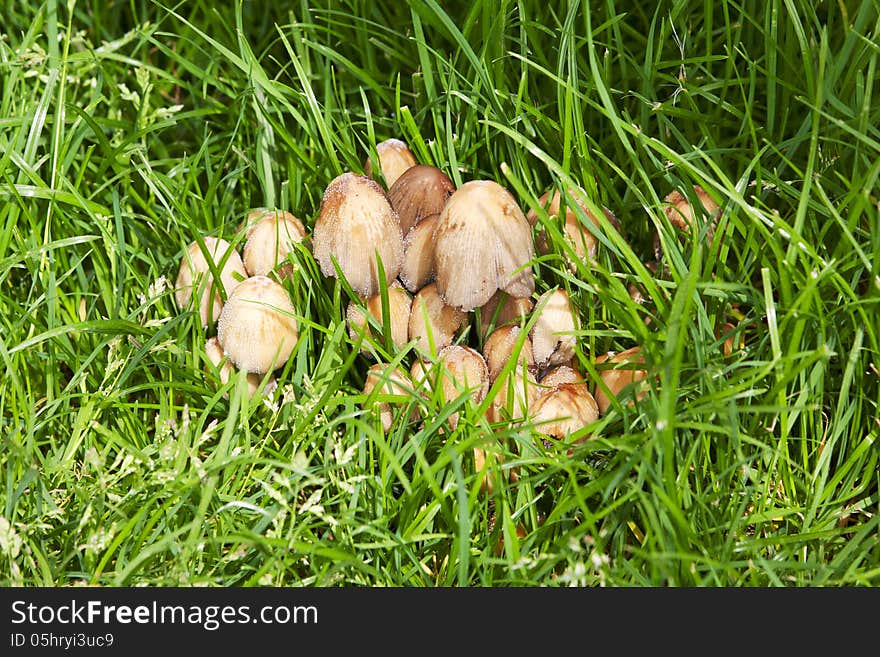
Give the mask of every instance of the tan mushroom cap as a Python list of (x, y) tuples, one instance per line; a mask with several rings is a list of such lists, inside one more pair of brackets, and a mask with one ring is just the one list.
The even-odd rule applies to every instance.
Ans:
[[(390, 188), (405, 171), (418, 164), (414, 155), (405, 142), (395, 137), (376, 143), (379, 168), (385, 179), (386, 187)], [(368, 157), (364, 163), (364, 170), (366, 177), (375, 178), (372, 159)]]
[(250, 213), (247, 223), (246, 239), (242, 252), (242, 260), (245, 268), (250, 276), (267, 275), (278, 267), (278, 276), (285, 277), (290, 275), (292, 268), (286, 257), (294, 248), (293, 244), (303, 241), (306, 237), (306, 231), (300, 219), (290, 212), (278, 210), (263, 210)]
[[(405, 371), (399, 367), (392, 368), (388, 363), (377, 363), (369, 367), (363, 391), (363, 395), (371, 395), (376, 388), (378, 388), (378, 394), (397, 395), (407, 395), (411, 393), (412, 386)], [(385, 433), (390, 430), (394, 418), (392, 404), (386, 401), (376, 402), (374, 399), (373, 404), (378, 404), (379, 416)], [(370, 407), (370, 400), (365, 400), (363, 409)]]
[(439, 216), (448, 198), (456, 190), (453, 181), (439, 168), (428, 165), (414, 165), (401, 174), (388, 191), (389, 202), (398, 214), (402, 231), (405, 235), (423, 220)]
[[(597, 254), (599, 241), (590, 228), (581, 223), (579, 216), (572, 207), (568, 205), (565, 209), (563, 229), (565, 237), (571, 242), (576, 256), (580, 259), (595, 260)], [(558, 218), (562, 209), (562, 196), (559, 189), (546, 191), (539, 199), (539, 204), (546, 209), (548, 215), (551, 219)], [(597, 230), (601, 230), (601, 224), (581, 199), (587, 194), (582, 190), (569, 189), (568, 196), (573, 199)], [(546, 236), (546, 229), (542, 227), (536, 239), (536, 243), (539, 253), (544, 254), (549, 253), (549, 247)], [(534, 209), (530, 209), (526, 216), (533, 228), (539, 224), (539, 215)], [(609, 221), (615, 226), (619, 223), (613, 213), (608, 209), (604, 207), (602, 209)], [(570, 270), (575, 271), (574, 263), (569, 260)]]
[(288, 293), (280, 284), (265, 276), (255, 276), (247, 279), (237, 286), (227, 300), (218, 322), (217, 335), (219, 343), (233, 365), (247, 372), (264, 374), (280, 367), (290, 356), (298, 340), (298, 325)]
[[(532, 370), (536, 367), (531, 340), (527, 334), (522, 338), (523, 329), (517, 325), (507, 325), (494, 330), (488, 337), (483, 346), (483, 354), (488, 367), (490, 381), (494, 382), (506, 364), (515, 358), (519, 361), (513, 369), (520, 372), (524, 364), (527, 370)], [(521, 349), (517, 350), (517, 342), (522, 339)]]
[(404, 286), (411, 292), (416, 293), (434, 280), (435, 275), (433, 241), (433, 236), (438, 220), (438, 215), (424, 220), (411, 229), (404, 239), (404, 254), (399, 277)]
[(491, 297), (487, 303), (480, 307), (480, 322), (482, 335), (486, 338), (491, 330), (509, 324), (520, 325), (532, 310), (534, 305), (530, 298), (525, 297), (521, 298), (512, 296), (502, 291), (498, 291)]
[(434, 261), (438, 291), (445, 302), (466, 312), (486, 304), (495, 292), (500, 289), (515, 297), (529, 297), (534, 291), (534, 277), (530, 262), (535, 256), (531, 228), (515, 199), (504, 187), (491, 180), (474, 180), (465, 183), (449, 197), (440, 215), (434, 234)]
[(544, 292), (536, 303), (539, 314), (532, 327), (530, 335), (536, 364), (539, 368), (568, 363), (574, 356), (574, 350), (576, 343), (576, 317), (571, 305), (568, 293), (561, 288)]
[(584, 383), (564, 383), (541, 394), (531, 408), (532, 422), (538, 432), (559, 439), (563, 439), (597, 420), (599, 415), (597, 402)]
[(576, 369), (569, 365), (557, 365), (546, 371), (541, 377), (539, 382), (542, 389), (550, 389), (565, 383), (584, 383), (586, 379), (583, 374)]
[(351, 173), (344, 173), (332, 180), (325, 189), (313, 234), (314, 255), (324, 275), (335, 277), (334, 258), (354, 291), (362, 297), (367, 298), (379, 293), (379, 272), (376, 254), (381, 260), (385, 275), (385, 283), (389, 285), (398, 276), (403, 258), (403, 238), (396, 212), (392, 208), (384, 191), (374, 180)]
[[(431, 283), (420, 290), (413, 299), (408, 322), (408, 340), (416, 340), (416, 348), (422, 355), (436, 355), (439, 351), (453, 342), (458, 332), (467, 325), (467, 314), (444, 303), (437, 292), (435, 283)], [(434, 348), (432, 352), (431, 347), (432, 341)]]
[[(227, 358), (216, 336), (207, 340), (205, 344), (205, 353), (209, 361), (217, 370), (221, 384), (226, 385), (230, 379), (236, 372), (235, 368)], [(259, 389), (264, 377), (256, 373), (246, 373), (247, 396), (251, 399)], [(263, 391), (266, 394), (271, 394), (277, 387), (277, 383), (273, 375), (268, 375)]]
[[(206, 327), (217, 321), (223, 308), (223, 297), (215, 284), (208, 261), (197, 242), (192, 242), (182, 257), (175, 285), (175, 301), (181, 310), (198, 309), (202, 327)], [(220, 281), (227, 299), (240, 281), (248, 277), (238, 252), (225, 239), (208, 236), (203, 238), (204, 245), (220, 275)]]
[[(644, 358), (639, 347), (637, 346), (618, 353), (609, 352), (596, 358), (594, 363), (598, 366), (606, 362), (614, 363), (614, 369), (599, 368), (600, 379), (616, 398), (628, 386), (646, 379), (647, 370), (633, 367), (634, 364), (644, 363)], [(600, 412), (604, 415), (611, 405), (611, 400), (602, 387), (597, 383), (594, 394)], [(636, 393), (636, 399), (642, 399), (647, 392), (642, 390)]]
[[(407, 291), (398, 285), (392, 285), (387, 289), (390, 327), (392, 341), (395, 347), (399, 349), (403, 348), (408, 340), (408, 326), (412, 301)], [(349, 326), (349, 335), (352, 340), (357, 340), (361, 330), (366, 328), (366, 335), (373, 335), (373, 330), (368, 324), (367, 316), (357, 304), (350, 302), (347, 309), (347, 319)], [(381, 294), (376, 294), (367, 300), (365, 306), (368, 313), (382, 326), (383, 322), (383, 315)], [(365, 352), (369, 351), (366, 345), (362, 345), (361, 351)], [(380, 340), (380, 335), (374, 338)]]
[[(482, 401), (489, 387), (488, 370), (483, 356), (474, 349), (461, 345), (451, 345), (441, 349), (438, 355), (439, 378), (442, 394), (442, 398), (446, 403), (456, 399), (462, 394), (467, 392), (476, 404)], [(453, 429), (458, 425), (458, 413), (454, 413), (450, 418), (450, 424)]]
[(719, 205), (715, 201), (700, 185), (693, 185), (694, 193), (702, 207), (697, 213), (686, 196), (678, 190), (673, 190), (664, 199), (664, 212), (671, 223), (679, 230), (688, 231), (695, 223), (695, 216), (704, 215), (713, 221), (719, 209)]
[(510, 373), (505, 379), (500, 382), (498, 390), (487, 411), (487, 419), (491, 422), (500, 422), (508, 420), (520, 420), (526, 417), (542, 391), (534, 375), (531, 371), (518, 368)]

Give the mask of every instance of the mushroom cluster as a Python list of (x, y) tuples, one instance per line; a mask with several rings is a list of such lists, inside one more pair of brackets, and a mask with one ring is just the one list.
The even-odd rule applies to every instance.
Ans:
[(306, 232), (302, 222), (288, 211), (256, 209), (250, 212), (238, 230), (238, 241), (244, 241), (241, 255), (229, 241), (211, 236), (202, 237), (192, 242), (183, 253), (175, 284), (175, 300), (180, 309), (198, 311), (202, 329), (207, 333), (216, 329), (216, 335), (207, 338), (203, 346), (203, 354), (222, 384), (226, 384), (238, 369), (245, 372), (249, 397), (261, 391), (268, 393), (277, 386), (273, 375), (291, 356), (299, 338), (299, 326), (291, 299), (282, 283), (292, 272), (290, 254), (295, 244), (306, 239)]

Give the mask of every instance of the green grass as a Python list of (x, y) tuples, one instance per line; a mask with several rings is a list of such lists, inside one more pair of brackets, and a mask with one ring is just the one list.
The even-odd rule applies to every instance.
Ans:
[[(666, 2), (416, 2), (181, 3), (73, 1), (11, 4), (0, 17), (0, 321), (0, 581), (6, 585), (443, 585), (872, 586), (880, 583), (878, 438), (880, 434), (880, 8), (875, 0), (820, 2), (802, 0)], [(301, 319), (301, 341), (277, 375), (279, 391), (265, 402), (246, 398), (242, 379), (222, 386), (200, 350), (206, 336), (194, 314), (177, 310), (171, 289), (184, 248), (201, 234), (235, 238), (237, 226), (251, 207), (289, 208), (311, 231), (326, 183), (344, 171), (360, 172), (379, 139), (405, 138), (420, 161), (441, 167), (456, 183), (488, 177), (509, 188), (527, 211), (550, 186), (579, 185), (620, 219), (620, 233), (604, 232), (596, 265), (564, 263), (570, 247), (544, 212), (552, 252), (534, 261), (538, 294), (557, 285), (569, 290), (581, 320), (576, 359), (592, 379), (596, 355), (640, 344), (652, 374), (648, 395), (636, 406), (618, 405), (588, 430), (595, 438), (545, 446), (528, 423), (490, 427), (477, 405), (410, 398), (398, 417), (387, 435), (360, 393), (371, 358), (361, 354), (343, 322), (350, 294), (301, 248), (288, 288)], [(662, 213), (664, 195), (700, 183), (723, 207), (712, 246), (696, 232), (679, 244)], [(491, 495), (473, 466), (473, 447), (487, 446), (498, 435)], [(726, 357), (718, 334), (733, 316), (739, 348)], [(658, 274), (647, 268), (658, 229), (666, 256)], [(375, 353), (410, 366), (412, 351), (389, 352), (380, 339)], [(636, 305), (626, 291), (630, 282), (642, 286), (648, 302)], [(457, 410), (460, 424), (449, 432), (447, 418)], [(462, 340), (480, 346), (473, 329)]]

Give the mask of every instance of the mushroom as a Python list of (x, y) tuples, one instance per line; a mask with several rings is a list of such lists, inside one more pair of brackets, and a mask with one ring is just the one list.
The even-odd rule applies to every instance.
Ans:
[[(572, 243), (575, 254), (580, 259), (595, 260), (598, 248), (598, 240), (590, 228), (584, 225), (573, 207), (567, 205), (563, 222), (563, 236)], [(560, 190), (547, 190), (539, 199), (539, 203), (546, 211), (551, 220), (558, 219), (562, 208), (562, 197)], [(584, 214), (592, 223), (597, 230), (602, 229), (599, 221), (582, 200), (586, 193), (581, 189), (568, 189), (568, 195), (579, 207)], [(545, 227), (542, 225), (536, 239), (536, 245), (540, 254), (547, 254), (549, 250)], [(535, 228), (539, 223), (539, 215), (534, 209), (530, 209), (526, 216), (530, 224)], [(619, 222), (611, 211), (604, 207), (602, 209), (608, 220), (615, 227), (619, 226)], [(569, 268), (572, 272), (576, 271), (576, 264), (571, 258), (567, 257)]]
[[(182, 257), (175, 285), (175, 300), (179, 308), (185, 310), (197, 308), (203, 329), (212, 324), (220, 317), (223, 306), (223, 297), (228, 298), (239, 282), (248, 276), (238, 252), (225, 239), (207, 236), (203, 238), (205, 252), (197, 241), (190, 244)], [(214, 278), (211, 268), (212, 264), (218, 270), (224, 295), (214, 283)], [(207, 261), (206, 253), (211, 257), (211, 264)]]
[[(700, 209), (695, 209), (688, 198), (678, 190), (674, 190), (665, 196), (663, 210), (667, 218), (676, 229), (687, 234), (698, 222), (698, 217), (704, 216), (708, 218), (709, 224), (707, 231), (707, 243), (711, 247), (716, 223), (720, 208), (716, 201), (699, 185), (693, 185), (693, 195), (700, 205)], [(660, 261), (662, 254), (662, 246), (660, 241), (659, 234), (655, 234), (654, 240), (655, 258)]]
[(526, 370), (534, 370), (535, 362), (531, 340), (526, 334), (522, 338), (522, 345), (517, 351), (517, 342), (521, 339), (520, 335), (522, 331), (521, 327), (516, 325), (507, 325), (494, 330), (485, 341), (483, 348), (483, 355), (487, 363), (490, 381), (494, 382), (506, 364), (517, 357), (518, 363), (513, 369), (519, 372), (525, 364)]
[(397, 214), (392, 208), (384, 191), (374, 180), (351, 173), (343, 173), (331, 181), (324, 192), (313, 234), (314, 256), (325, 276), (336, 276), (334, 259), (353, 290), (364, 299), (379, 293), (379, 273), (377, 257), (381, 259), (386, 282), (389, 286), (399, 273), (403, 256), (403, 239)]
[(404, 235), (423, 220), (439, 216), (448, 198), (456, 190), (453, 181), (439, 168), (428, 165), (416, 165), (409, 168), (390, 186), (388, 194), (389, 200), (399, 217), (401, 229)]
[(540, 388), (533, 373), (527, 369), (517, 368), (498, 384), (498, 389), (487, 410), (487, 419), (491, 422), (501, 422), (507, 420), (520, 420), (526, 417), (541, 392)]
[[(412, 300), (408, 292), (399, 285), (393, 284), (387, 289), (391, 338), (394, 346), (398, 349), (402, 349), (407, 343), (408, 325)], [(371, 336), (372, 332), (365, 312), (356, 303), (350, 302), (347, 309), (347, 318), (349, 326), (349, 335), (352, 340), (356, 341), (360, 332), (366, 329), (366, 334)], [(383, 314), (381, 294), (376, 294), (367, 300), (365, 306), (368, 313), (382, 326), (383, 322)], [(368, 352), (367, 346), (362, 344), (361, 352)]]
[(497, 291), (484, 305), (479, 308), (481, 331), (482, 337), (487, 337), (491, 330), (511, 323), (518, 324), (530, 313), (533, 307), (533, 302), (527, 297), (520, 298), (511, 296), (501, 291)]
[(433, 244), (433, 235), (439, 218), (435, 216), (423, 220), (411, 229), (404, 239), (404, 254), (399, 276), (402, 283), (410, 292), (417, 292), (430, 283), (434, 278), (435, 274)]
[[(479, 403), (484, 398), (489, 386), (487, 366), (482, 355), (474, 349), (461, 345), (450, 345), (441, 349), (438, 355), (439, 378), (438, 382), (443, 401), (447, 403), (456, 399), (462, 394), (467, 393), (475, 403)], [(450, 416), (449, 421), (452, 429), (456, 428), (460, 415), (456, 412)]]
[(530, 333), (536, 365), (542, 369), (554, 365), (565, 364), (573, 358), (576, 341), (576, 318), (571, 305), (568, 293), (562, 289), (549, 290), (540, 296), (536, 304), (539, 313)]
[(439, 351), (453, 342), (458, 331), (467, 326), (467, 314), (444, 303), (437, 292), (435, 283), (431, 283), (420, 290), (413, 299), (408, 322), (408, 334), (409, 340), (416, 340), (416, 349), (424, 355), (436, 355)]
[[(601, 383), (597, 383), (594, 394), (600, 412), (604, 415), (611, 405), (611, 399), (605, 391), (605, 386), (615, 398), (620, 396), (624, 389), (633, 384), (643, 380), (647, 377), (647, 370), (633, 367), (637, 363), (644, 363), (644, 358), (638, 346), (617, 353), (609, 352), (600, 356), (595, 359), (595, 365), (600, 366), (607, 362), (613, 364), (611, 368), (600, 368), (599, 372)], [(642, 390), (636, 394), (636, 399), (641, 399), (645, 396), (646, 392)]]
[(565, 383), (585, 383), (585, 377), (577, 370), (569, 365), (557, 365), (546, 371), (540, 379), (539, 383), (542, 388), (552, 388)]
[(598, 419), (599, 413), (596, 401), (584, 383), (564, 383), (541, 394), (531, 408), (532, 422), (538, 432), (562, 440)]
[(492, 180), (475, 180), (464, 183), (449, 197), (440, 215), (434, 234), (434, 261), (438, 291), (445, 303), (467, 312), (487, 303), (494, 293), (500, 289), (515, 297), (528, 297), (534, 292), (534, 278), (530, 262), (534, 257), (534, 247), (530, 226), (514, 197), (502, 186)]
[(268, 275), (277, 268), (278, 275), (283, 278), (292, 274), (292, 266), (287, 260), (287, 256), (293, 249), (294, 243), (303, 241), (306, 237), (306, 232), (301, 220), (289, 212), (278, 210), (259, 210), (251, 213), (247, 221), (246, 239), (242, 252), (242, 260), (245, 268), (250, 276), (261, 275)]
[(217, 334), (219, 344), (233, 365), (248, 372), (264, 374), (278, 368), (289, 358), (298, 340), (298, 323), (294, 316), (294, 310), (286, 290), (277, 282), (266, 276), (255, 276), (246, 279), (235, 288), (224, 306), (218, 321)]
[[(217, 337), (213, 336), (205, 342), (205, 353), (209, 361), (217, 371), (221, 384), (226, 385), (236, 371), (233, 365), (226, 357)], [(259, 389), (263, 379), (262, 375), (255, 373), (247, 373), (246, 377), (248, 398), (252, 397)], [(263, 392), (270, 395), (277, 387), (277, 382), (273, 375), (268, 376)]]
[[(416, 158), (405, 142), (396, 138), (391, 138), (375, 144), (379, 168), (385, 180), (386, 188), (390, 188), (405, 171), (417, 164)], [(364, 172), (367, 177), (375, 179), (372, 159), (368, 157), (364, 163)]]
[(399, 367), (392, 368), (387, 363), (376, 363), (369, 368), (362, 394), (369, 396), (364, 402), (363, 409), (369, 408), (371, 402), (378, 405), (379, 416), (385, 434), (390, 430), (393, 420), (393, 415), (391, 403), (386, 401), (377, 402), (373, 394), (378, 389), (376, 394), (401, 395), (408, 395), (411, 391), (411, 385), (404, 370)]

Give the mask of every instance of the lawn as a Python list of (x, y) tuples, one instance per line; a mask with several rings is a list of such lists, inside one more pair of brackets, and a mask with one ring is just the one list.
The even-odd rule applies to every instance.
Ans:
[[(303, 0), (299, 2), (15, 1), (0, 11), (0, 437), (0, 581), (3, 585), (236, 586), (872, 586), (880, 584), (880, 411), (880, 4), (875, 0), (755, 0), (550, 2)], [(397, 346), (376, 320), (372, 336), (350, 330), (347, 308), (358, 299), (347, 279), (323, 272), (310, 243), (327, 186), (341, 174), (379, 167), (377, 143), (403, 140), (419, 163), (440, 168), (458, 189), (470, 180), (494, 180), (535, 217), (532, 304), (557, 288), (568, 294), (575, 320), (572, 364), (595, 395), (605, 354), (639, 347), (647, 377), (588, 423), (556, 437), (531, 419), (487, 414), (503, 383), (518, 373), (514, 357), (484, 398), (440, 394), (408, 376), (419, 355), (412, 341)], [(211, 235), (243, 247), (242, 223), (253, 208), (285, 209), (301, 220), (308, 237), (286, 256), (291, 274), (281, 279), (297, 318), (300, 336), (291, 356), (250, 396), (243, 371), (223, 380), (204, 350), (217, 328), (175, 302), (175, 278), (188, 245)], [(595, 258), (580, 257), (541, 196), (558, 189), (580, 222), (610, 211), (590, 232), (598, 241)], [(675, 189), (694, 202), (696, 184), (717, 207), (678, 231), (666, 211)], [(400, 365), (410, 386), (391, 395), (363, 395), (368, 369), (378, 362)], [(454, 340), (481, 352), (486, 341), (476, 309)], [(525, 315), (525, 330), (538, 323), (538, 309)], [(379, 401), (393, 411), (386, 431)]]

